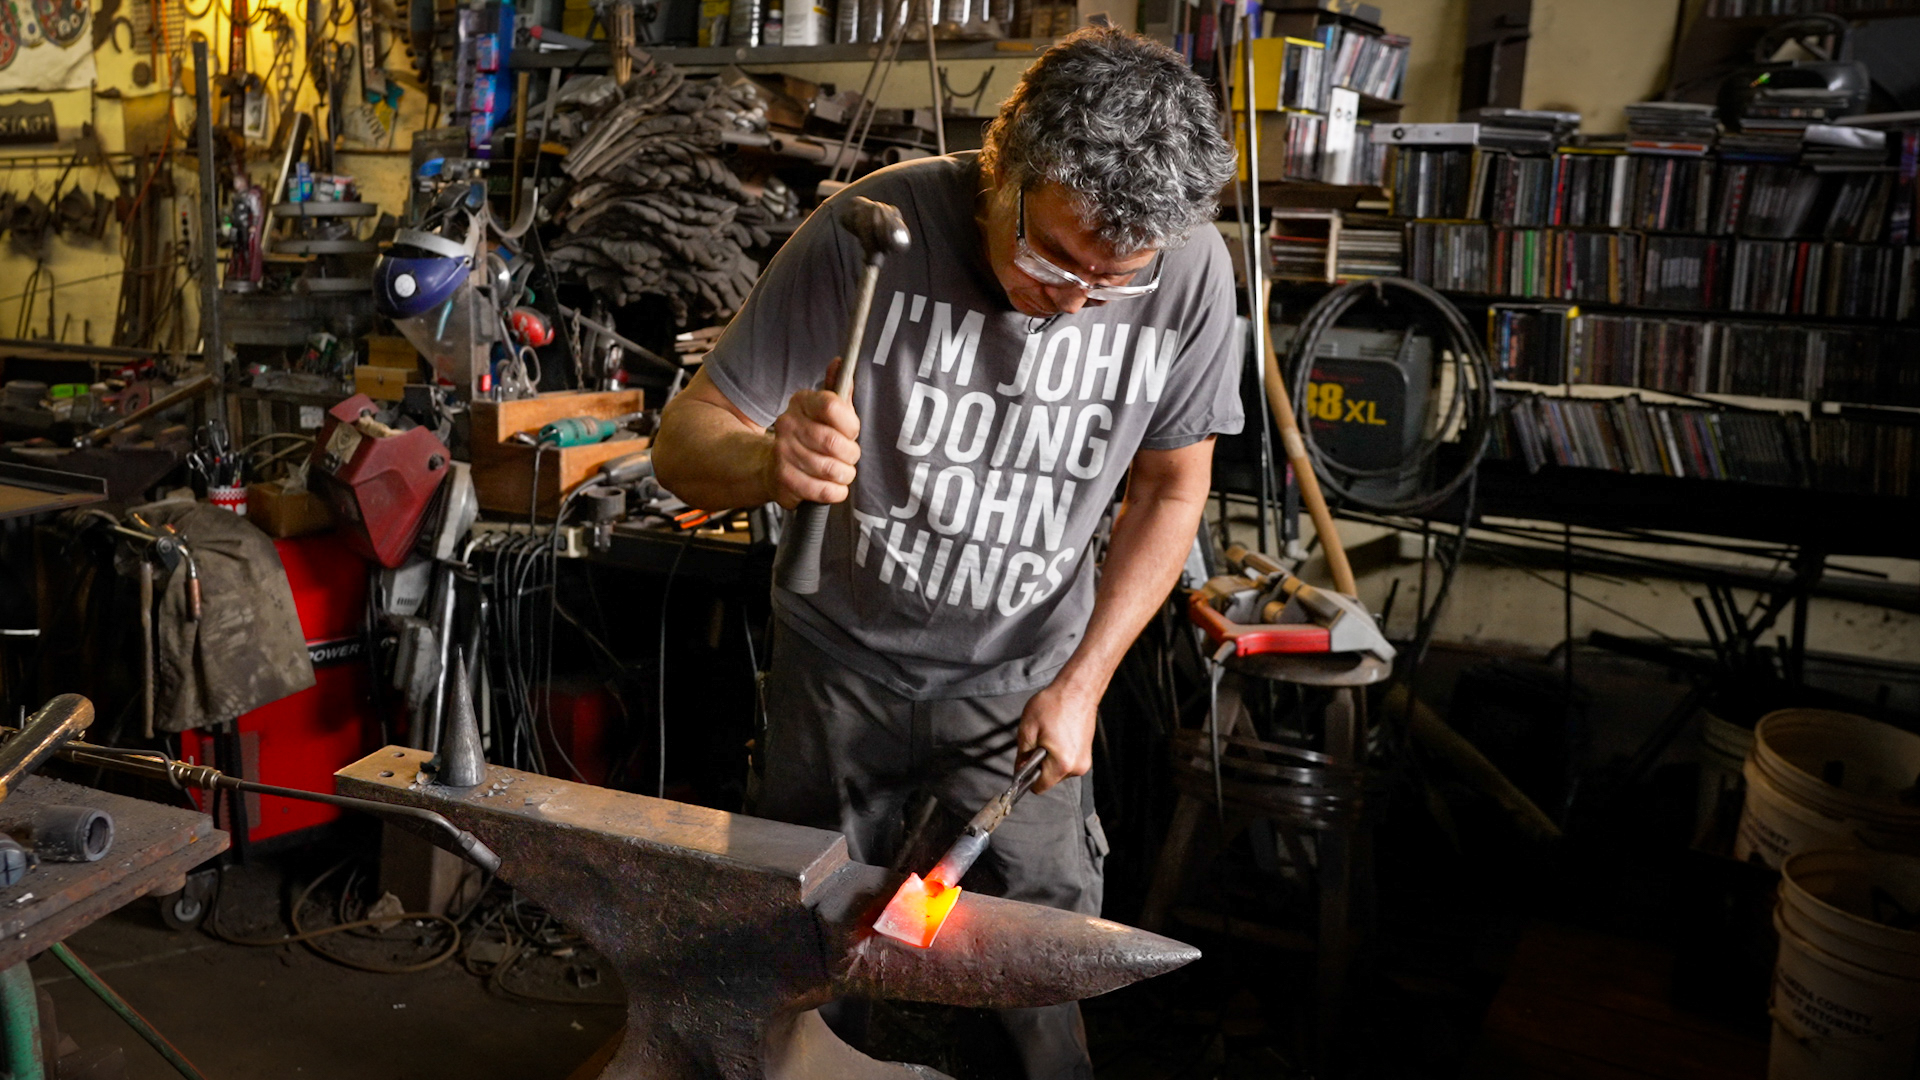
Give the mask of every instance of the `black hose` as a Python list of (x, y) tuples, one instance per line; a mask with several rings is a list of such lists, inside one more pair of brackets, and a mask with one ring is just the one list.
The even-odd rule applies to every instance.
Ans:
[[(1322, 486), (1346, 503), (1383, 513), (1420, 514), (1438, 507), (1462, 488), (1475, 473), (1486, 451), (1495, 415), (1494, 374), (1482, 342), (1452, 303), (1429, 287), (1405, 278), (1389, 277), (1344, 284), (1327, 293), (1305, 315), (1289, 349), (1287, 378), (1301, 435)], [(1432, 436), (1423, 437), (1417, 449), (1397, 464), (1379, 469), (1362, 469), (1340, 463), (1321, 450), (1315, 440), (1306, 390), (1320, 340), (1358, 301), (1370, 295), (1384, 305), (1396, 294), (1432, 311), (1445, 331), (1457, 371), (1442, 420)], [(1444, 482), (1399, 499), (1385, 499), (1356, 492), (1355, 481), (1382, 480), (1392, 487), (1420, 478), (1454, 430), (1466, 453), (1457, 471)], [(1424, 418), (1407, 417), (1409, 424)]]

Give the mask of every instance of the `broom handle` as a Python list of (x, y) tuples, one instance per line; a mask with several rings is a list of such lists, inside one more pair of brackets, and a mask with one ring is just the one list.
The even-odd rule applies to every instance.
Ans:
[(1256, 315), (1262, 322), (1266, 376), (1264, 383), (1270, 411), (1280, 435), (1283, 448), (1321, 543), (1335, 590), (1349, 596), (1357, 596), (1357, 588), (1351, 567), (1300, 432), (1293, 402), (1284, 381), (1267, 322), (1271, 286), (1263, 283), (1260, 310)]

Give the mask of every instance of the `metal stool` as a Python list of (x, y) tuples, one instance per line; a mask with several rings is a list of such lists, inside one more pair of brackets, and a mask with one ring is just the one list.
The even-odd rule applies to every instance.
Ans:
[[(1176, 730), (1172, 743), (1173, 775), (1179, 797), (1142, 912), (1141, 926), (1158, 930), (1170, 917), (1271, 945), (1316, 953), (1315, 1057), (1322, 1075), (1338, 1075), (1351, 972), (1362, 934), (1355, 917), (1356, 882), (1371, 882), (1371, 836), (1365, 700), (1358, 688), (1386, 679), (1392, 664), (1362, 653), (1230, 657), (1225, 648), (1212, 664), (1213, 702), (1205, 728)], [(1311, 935), (1173, 905), (1186, 877), (1193, 844), (1211, 807), (1225, 823), (1228, 815), (1271, 822), (1299, 873), (1311, 873), (1317, 898), (1317, 933)], [(1243, 697), (1254, 679), (1334, 690), (1320, 711), (1320, 750), (1258, 738)], [(1311, 856), (1303, 837), (1310, 832), (1315, 840)]]

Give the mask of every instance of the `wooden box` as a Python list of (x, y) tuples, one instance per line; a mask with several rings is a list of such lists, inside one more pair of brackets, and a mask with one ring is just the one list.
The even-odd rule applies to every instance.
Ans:
[(332, 527), (333, 521), (331, 510), (325, 500), (309, 491), (287, 494), (279, 481), (248, 484), (247, 518), (269, 536), (279, 539), (298, 537), (324, 531)]
[(418, 368), (420, 357), (412, 343), (404, 337), (375, 335), (366, 338), (366, 364), (370, 366), (414, 371)]
[(356, 391), (376, 400), (399, 401), (404, 397), (404, 389), (407, 384), (421, 381), (418, 372), (413, 368), (404, 369), (391, 367), (359, 366), (354, 369), (354, 383)]
[[(640, 390), (554, 392), (519, 401), (475, 401), (471, 407), (471, 437), (473, 476), (479, 504), (483, 509), (524, 518), (529, 513), (536, 448), (511, 440), (518, 433), (536, 434), (547, 423), (571, 417), (612, 418), (641, 411), (644, 402)], [(648, 448), (650, 439), (638, 438), (563, 448), (539, 449), (537, 517), (552, 518), (563, 495), (578, 486), (607, 461)]]

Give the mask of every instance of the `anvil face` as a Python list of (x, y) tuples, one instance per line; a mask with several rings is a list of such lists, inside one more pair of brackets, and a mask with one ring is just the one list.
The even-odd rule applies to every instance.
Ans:
[(897, 874), (848, 860), (841, 835), (491, 766), (479, 786), (456, 789), (433, 784), (424, 751), (389, 746), (335, 774), (340, 794), (432, 809), (472, 833), (502, 857), (500, 876), (592, 942), (618, 969), (629, 996), (629, 1018), (623, 1045), (602, 1080), (705, 1078), (927, 1078), (928, 1070), (867, 1059), (838, 1040), (810, 1010), (844, 993), (979, 1007), (1026, 1007), (1078, 1000), (1174, 969), (1199, 957), (1191, 946), (1105, 920), (971, 893), (962, 895), (932, 948), (917, 949), (871, 932), (872, 921), (903, 879)]

